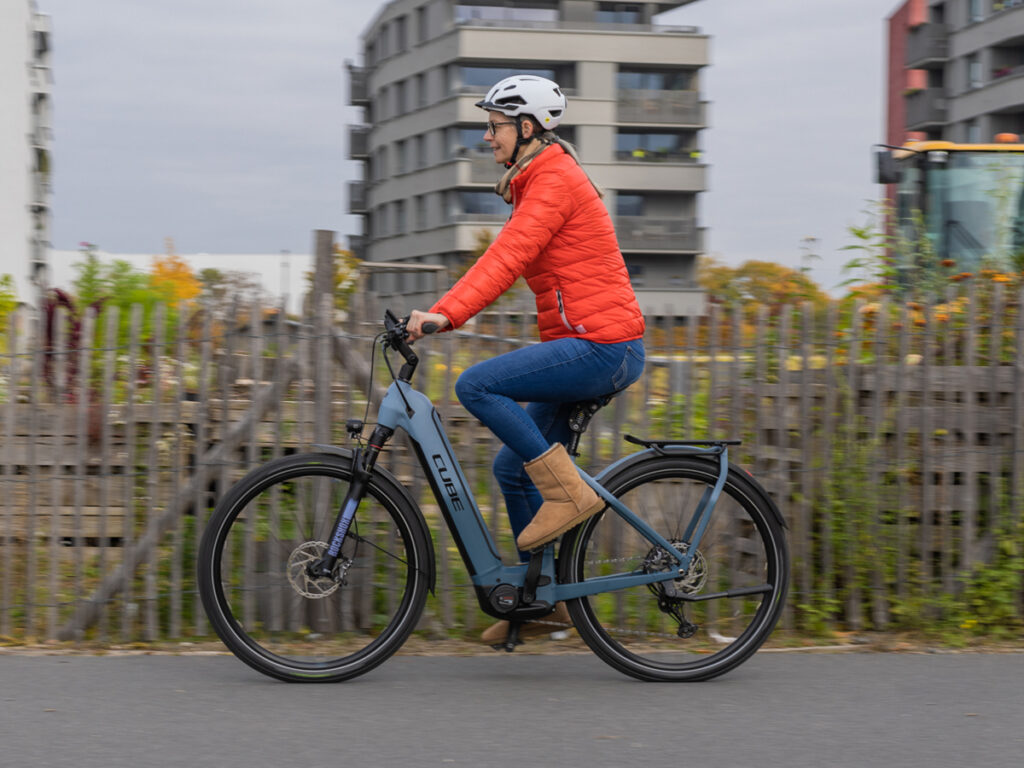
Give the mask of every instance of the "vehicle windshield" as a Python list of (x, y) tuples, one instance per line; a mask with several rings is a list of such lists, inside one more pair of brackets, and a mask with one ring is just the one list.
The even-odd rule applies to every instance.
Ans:
[(912, 208), (921, 211), (924, 217), (925, 233), (939, 259), (951, 259), (958, 270), (973, 271), (983, 265), (1016, 271), (1024, 268), (1024, 152), (990, 151), (929, 151), (918, 157), (915, 164), (904, 176), (899, 203), (899, 219), (907, 226), (912, 220)]

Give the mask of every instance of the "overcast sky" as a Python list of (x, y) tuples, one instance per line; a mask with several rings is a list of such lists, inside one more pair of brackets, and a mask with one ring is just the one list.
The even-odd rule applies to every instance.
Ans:
[[(184, 0), (149, 4), (134, 0), (37, 0), (39, 10), (52, 15), (54, 32), (54, 248), (73, 249), (86, 240), (110, 252), (163, 253), (165, 237), (173, 237), (179, 253), (308, 253), (315, 228), (333, 229), (343, 236), (360, 232), (358, 218), (347, 215), (346, 182), (361, 177), (361, 165), (347, 160), (345, 124), (361, 120), (361, 110), (347, 106), (346, 59), (361, 63), (360, 35), (380, 5), (366, 0)], [(709, 228), (708, 251), (731, 264), (757, 258), (799, 267), (804, 237), (818, 238), (812, 275), (828, 290), (843, 279), (839, 269), (851, 256), (839, 250), (852, 242), (846, 228), (864, 221), (863, 211), (881, 192), (872, 182), (870, 145), (883, 136), (885, 18), (899, 5), (898, 0), (702, 0), (661, 17), (663, 23), (696, 25), (711, 36), (711, 66), (705, 71), (702, 96), (710, 102), (710, 127), (702, 136), (711, 187), (701, 202), (702, 223)]]

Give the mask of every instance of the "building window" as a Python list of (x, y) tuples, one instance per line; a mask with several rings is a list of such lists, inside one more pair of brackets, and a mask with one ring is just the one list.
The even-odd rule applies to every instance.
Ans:
[(631, 281), (634, 285), (644, 285), (645, 269), (643, 265), (631, 263), (627, 261), (626, 265), (628, 274)]
[(426, 195), (419, 195), (414, 198), (415, 214), (415, 223), (414, 225), (416, 230), (425, 230), (427, 225)]
[(399, 81), (393, 85), (392, 90), (394, 94), (394, 107), (393, 116), (399, 116), (404, 115), (407, 109), (406, 92), (406, 81)]
[(984, 0), (970, 0), (969, 5), (969, 17), (968, 21), (971, 23), (980, 21), (984, 19), (984, 10), (983, 8)]
[(635, 4), (615, 3), (598, 3), (598, 9), (596, 13), (596, 19), (599, 23), (606, 24), (638, 24), (642, 23), (642, 15), (640, 6)]
[(416, 168), (421, 169), (427, 167), (426, 134), (422, 134), (415, 137), (413, 140), (415, 148), (416, 160), (415, 158)]
[(967, 56), (967, 73), (968, 89), (971, 90), (979, 88), (983, 86), (981, 63), (978, 53), (974, 53)]
[(511, 207), (491, 191), (472, 191), (464, 190), (458, 192), (457, 212), (464, 220), (501, 220), (508, 216)]
[(483, 138), (484, 131), (482, 127), (475, 126), (470, 128), (464, 127), (451, 129), (450, 150), (450, 158), (458, 157), (467, 153), (478, 154), (488, 154), (492, 152), (490, 146)]
[(394, 210), (395, 214), (394, 223), (394, 234), (400, 235), (407, 233), (406, 204), (404, 200), (399, 200), (394, 203)]
[(426, 78), (425, 72), (416, 75), (413, 81), (413, 87), (415, 91), (413, 95), (413, 100), (417, 108), (422, 108), (428, 105), (427, 95)]
[(617, 135), (617, 160), (634, 160), (648, 162), (666, 161), (685, 162), (698, 160), (691, 148), (693, 134), (619, 131)]
[(417, 42), (422, 43), (426, 41), (428, 37), (427, 16), (427, 6), (421, 6), (416, 9), (416, 13)]
[(558, 8), (542, 7), (513, 7), (465, 4), (456, 4), (454, 11), (455, 23), (471, 23), (475, 21), (508, 22), (558, 22)]
[(980, 127), (977, 118), (966, 122), (966, 143), (980, 143), (981, 138)]
[(407, 35), (407, 16), (402, 16), (394, 21), (396, 41), (396, 52), (399, 53), (405, 52), (408, 48)]
[(450, 71), (450, 82), (451, 90), (457, 91), (461, 90), (484, 93), (492, 86), (501, 80), (512, 75), (521, 74), (540, 76), (558, 82), (561, 87), (566, 88), (574, 87), (571, 83), (565, 82), (571, 78), (566, 76), (570, 70), (557, 71), (553, 68), (519, 67), (477, 65), (479, 66), (453, 66)]
[(409, 168), (407, 164), (407, 159), (406, 140), (395, 141), (394, 149), (396, 174), (403, 174), (408, 172)]
[(617, 77), (617, 86), (619, 90), (639, 90), (672, 91), (693, 90), (694, 73), (690, 70), (660, 70), (629, 68), (620, 68)]
[(637, 194), (619, 193), (616, 198), (616, 212), (618, 216), (644, 216), (644, 196)]

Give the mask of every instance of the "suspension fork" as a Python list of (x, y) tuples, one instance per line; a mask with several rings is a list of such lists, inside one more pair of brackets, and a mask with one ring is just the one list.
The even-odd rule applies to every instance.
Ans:
[(395, 431), (385, 426), (377, 425), (370, 437), (366, 448), (356, 448), (353, 457), (353, 478), (348, 491), (340, 507), (331, 532), (328, 548), (324, 555), (307, 566), (307, 571), (310, 577), (315, 578), (331, 577), (340, 555), (342, 545), (361, 501), (365, 496), (377, 459), (382, 449)]

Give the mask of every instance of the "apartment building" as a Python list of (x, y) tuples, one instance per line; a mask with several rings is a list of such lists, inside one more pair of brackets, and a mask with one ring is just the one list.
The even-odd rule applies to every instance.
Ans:
[[(706, 168), (700, 156), (700, 133), (707, 125), (707, 106), (701, 97), (701, 71), (708, 63), (708, 38), (694, 27), (658, 25), (656, 16), (693, 0), (624, 3), (589, 0), (394, 0), (384, 6), (363, 34), (363, 64), (349, 64), (350, 103), (364, 108), (364, 124), (349, 126), (349, 157), (364, 161), (364, 179), (349, 184), (349, 212), (363, 215), (364, 233), (351, 242), (358, 255), (367, 261), (440, 264), (454, 270), (465, 264), (485, 233), (497, 234), (511, 210), (492, 190), (502, 172), (483, 139), (485, 114), (474, 105), (496, 81), (515, 73), (535, 73), (557, 81), (568, 96), (567, 114), (557, 133), (576, 145), (590, 176), (604, 189), (630, 275), (645, 311), (700, 312), (704, 301), (696, 281), (696, 258), (704, 249), (704, 230), (699, 226), (698, 197), (706, 187)], [(433, 290), (425, 275), (381, 276), (380, 291), (407, 294)]]
[(887, 140), (894, 144), (902, 143), (909, 131), (926, 138), (975, 143), (991, 141), (996, 134), (1007, 132), (1024, 136), (1024, 0), (906, 0), (889, 18), (889, 109)]
[(0, 5), (0, 114), (4, 115), (0, 122), (0, 275), (12, 274), (19, 301), (35, 304), (39, 281), (45, 278), (46, 253), (49, 244), (51, 139), (51, 24), (49, 16), (37, 12), (34, 0), (11, 0)]

